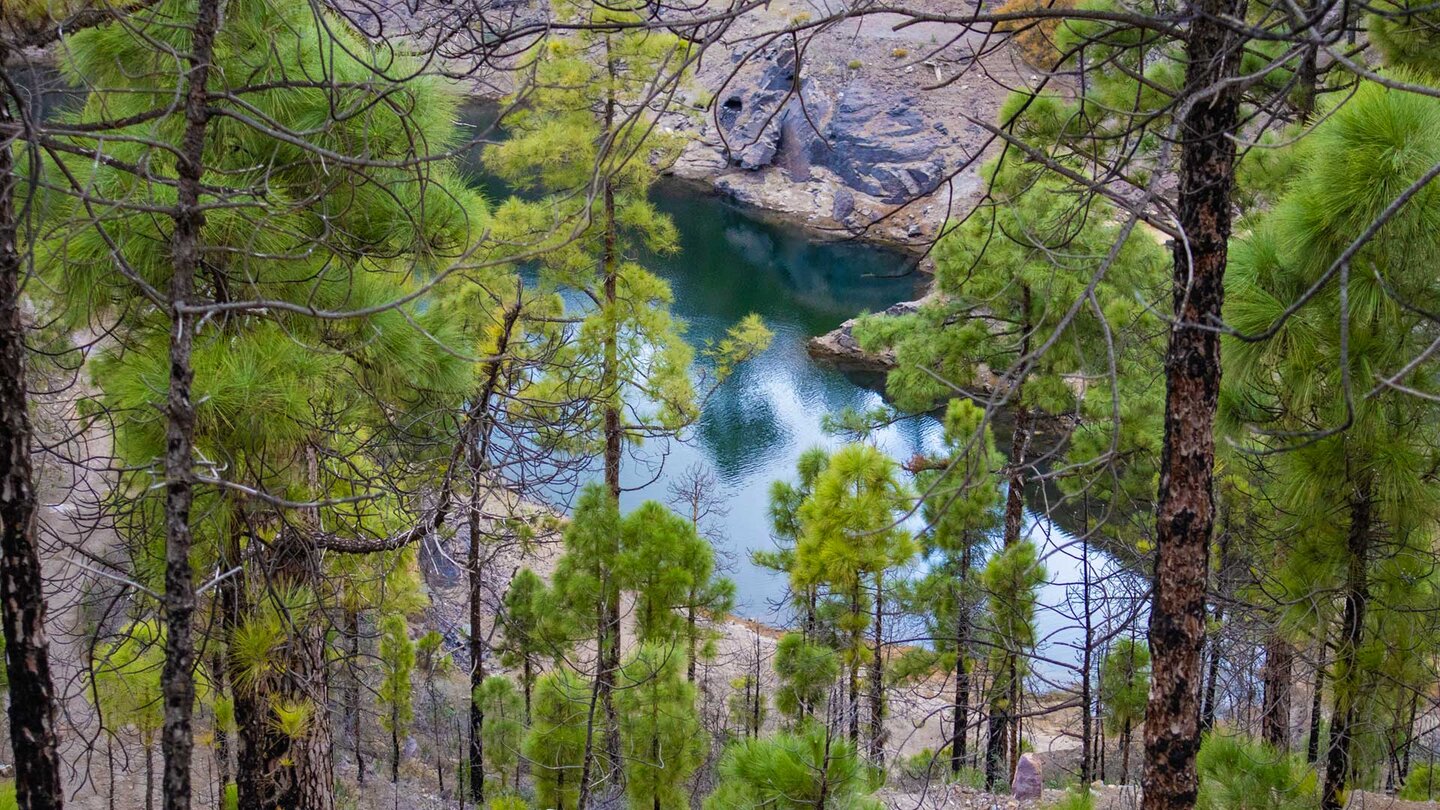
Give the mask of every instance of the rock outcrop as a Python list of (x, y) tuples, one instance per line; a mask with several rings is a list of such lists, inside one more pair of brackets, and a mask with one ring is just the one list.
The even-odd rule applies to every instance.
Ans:
[[(807, 352), (813, 358), (827, 362), (846, 370), (887, 371), (895, 367), (896, 359), (894, 351), (889, 349), (876, 353), (866, 352), (860, 345), (853, 332), (860, 318), (851, 318), (835, 330), (813, 338), (807, 344)], [(877, 314), (882, 317), (897, 317), (915, 313), (924, 304), (922, 300), (899, 302)]]

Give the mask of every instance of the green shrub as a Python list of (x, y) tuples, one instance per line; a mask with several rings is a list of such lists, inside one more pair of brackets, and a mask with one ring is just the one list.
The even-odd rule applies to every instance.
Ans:
[(848, 69), (852, 70), (852, 71), (861, 69), (863, 63), (858, 59), (852, 59), (848, 64)]
[(1088, 789), (1080, 788), (1067, 791), (1064, 797), (1044, 806), (1044, 810), (1094, 810), (1095, 806), (1094, 796)]
[[(238, 800), (238, 787), (234, 782), (226, 784), (222, 800), (222, 806), (223, 810), (238, 810), (239, 805)], [(0, 810), (4, 810), (10, 806), (5, 804), (0, 799)]]
[(491, 800), (488, 806), (488, 810), (529, 810), (529, 806), (523, 798), (513, 795), (506, 795)]
[(1419, 764), (1412, 768), (1398, 794), (1399, 799), (1411, 801), (1429, 801), (1440, 797), (1440, 769), (1431, 764)]
[(1261, 742), (1238, 736), (1210, 734), (1203, 741), (1197, 760), (1200, 783), (1198, 810), (1309, 810), (1317, 804), (1315, 774), (1301, 758), (1280, 752)]
[(19, 805), (17, 800), (15, 784), (13, 779), (0, 780), (0, 810), (18, 810)]

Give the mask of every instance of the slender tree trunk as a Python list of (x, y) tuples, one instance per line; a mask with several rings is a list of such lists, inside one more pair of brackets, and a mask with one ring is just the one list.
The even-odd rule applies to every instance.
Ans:
[(153, 742), (149, 740), (142, 740), (142, 746), (144, 754), (145, 804), (146, 810), (154, 810), (154, 749)]
[(1093, 723), (1091, 683), (1092, 653), (1094, 642), (1093, 620), (1091, 614), (1091, 588), (1089, 562), (1089, 509), (1087, 492), (1084, 497), (1083, 506), (1084, 513), (1081, 542), (1082, 584), (1082, 605), (1084, 640), (1082, 649), (1080, 695), (1082, 708), (1081, 725), (1081, 743), (1080, 782), (1084, 790), (1088, 790), (1093, 778), (1093, 754), (1092, 743)]
[(1262, 738), (1280, 751), (1288, 753), (1291, 713), (1292, 678), (1294, 650), (1287, 640), (1277, 634), (1272, 634), (1267, 640), (1263, 670), (1264, 691), (1262, 715)]
[[(495, 421), (491, 415), (492, 403), (505, 367), (505, 359), (522, 307), (522, 301), (518, 299), (505, 310), (493, 358), (485, 364), (482, 387), (470, 412), (464, 435), (469, 446), (466, 453), (471, 475), (471, 490), (467, 521), (469, 540), (467, 563), (468, 571), (470, 622), (469, 652), (471, 661), (469, 714), (470, 722), (469, 761), (471, 798), (478, 806), (484, 803), (484, 745), (483, 741), (484, 709), (475, 698), (486, 676), (484, 661), (488, 649), (482, 631), (485, 618), (483, 598), (485, 585), (481, 517), (485, 482), (484, 478)], [(527, 656), (525, 693), (528, 723), (530, 693), (529, 662)]]
[(1213, 486), (1214, 444), (1213, 428), (1221, 374), (1219, 333), (1213, 329), (1221, 321), (1234, 177), (1235, 144), (1231, 137), (1237, 128), (1240, 88), (1231, 81), (1237, 74), (1244, 36), (1228, 21), (1245, 18), (1246, 0), (1188, 0), (1187, 71), (1179, 115), (1180, 165), (1177, 220), (1185, 237), (1174, 246), (1173, 317), (1166, 360), (1166, 408), (1156, 526), (1157, 553), (1149, 637), (1153, 656), (1152, 679), (1146, 716), (1142, 810), (1179, 810), (1194, 806), (1199, 788), (1195, 760), (1200, 745), (1199, 694), (1205, 625), (1205, 592), (1215, 511)]
[(192, 460), (196, 414), (191, 398), (193, 371), (190, 360), (198, 317), (182, 310), (194, 297), (195, 277), (201, 266), (201, 231), (206, 221), (200, 198), (209, 110), (208, 77), (212, 64), (215, 37), (220, 25), (219, 0), (199, 0), (187, 62), (184, 110), (185, 125), (176, 159), (177, 195), (172, 242), (173, 266), (170, 293), (169, 383), (166, 409), (165, 496), (165, 590), (166, 656), (162, 676), (164, 711), (162, 745), (165, 762), (163, 795), (166, 810), (187, 810), (191, 805), (191, 760), (193, 748), (194, 656), (192, 628), (196, 599), (190, 557), (193, 540), (189, 524), (193, 499)]
[[(852, 629), (851, 634), (851, 659), (849, 665), (848, 701), (849, 723), (849, 739), (858, 749), (860, 733), (859, 712), (859, 661), (862, 642), (858, 629)], [(852, 591), (850, 608), (852, 627), (859, 628), (861, 619), (861, 612), (859, 588), (858, 583)]]
[(1308, 737), (1306, 751), (1307, 763), (1314, 763), (1318, 760), (1320, 745), (1322, 705), (1324, 687), (1328, 640), (1328, 626), (1322, 623), (1320, 630), (1320, 636), (1316, 654), (1316, 668), (1311, 700)]
[(398, 707), (392, 706), (390, 729), (392, 746), (391, 753), (391, 778), (392, 784), (398, 784), (398, 768), (401, 756), (401, 746), (399, 736), (399, 718)]
[(1127, 718), (1123, 723), (1120, 736), (1121, 754), (1121, 766), (1120, 783), (1124, 785), (1128, 784), (1130, 756), (1130, 751), (1132, 747), (1132, 730), (1131, 721)]
[[(1219, 671), (1223, 655), (1221, 636), (1223, 629), (1224, 613), (1223, 604), (1217, 604), (1214, 611), (1213, 633), (1207, 626), (1206, 639), (1209, 650), (1208, 666), (1202, 704), (1200, 725), (1201, 733), (1206, 732), (1213, 728), (1216, 711), (1216, 701)], [(1230, 564), (1230, 535), (1228, 521), (1228, 509), (1222, 515), (1222, 523), (1226, 526), (1219, 543), (1219, 570), (1217, 576), (1217, 588), (1223, 596), (1228, 594), (1228, 575)]]
[[(483, 806), (485, 800), (484, 747), (483, 737), (484, 707), (473, 697), (478, 694), (485, 677), (484, 657), (486, 653), (482, 625), (484, 620), (483, 597), (483, 561), (481, 557), (480, 522), (481, 494), (482, 482), (479, 469), (480, 462), (477, 458), (472, 464), (471, 497), (468, 519), (470, 536), (468, 557), (470, 598), (470, 656), (471, 660), (469, 713), (470, 721), (469, 759), (470, 765), (470, 794), (477, 806)], [(478, 451), (477, 447), (471, 451), (473, 457)]]
[(687, 683), (694, 683), (696, 675), (697, 622), (695, 602), (698, 597), (692, 588), (686, 612), (687, 656), (687, 670), (686, 677)]
[(358, 610), (350, 609), (345, 611), (345, 634), (347, 638), (350, 663), (346, 687), (345, 703), (347, 724), (357, 770), (357, 784), (365, 785), (365, 767), (361, 726), (360, 689), (361, 674), (360, 666), (361, 642)]
[(1322, 810), (1339, 810), (1344, 805), (1347, 784), (1352, 772), (1351, 750), (1354, 736), (1355, 711), (1360, 698), (1361, 675), (1358, 658), (1363, 637), (1365, 617), (1369, 599), (1368, 558), (1372, 528), (1372, 506), (1370, 493), (1366, 490), (1355, 496), (1350, 505), (1350, 523), (1347, 534), (1347, 566), (1340, 640), (1337, 652), (1330, 741), (1327, 754), (1321, 803)]
[[(230, 752), (231, 743), (229, 731), (220, 724), (217, 719), (215, 726), (215, 756), (217, 768), (219, 795), (223, 798), (231, 779)], [(223, 654), (218, 652), (212, 657), (211, 670), (214, 674), (215, 682), (211, 685), (217, 695), (223, 695), (229, 691), (227, 670)]]
[[(238, 805), (242, 808), (261, 807), (264, 777), (261, 753), (263, 748), (265, 718), (260, 709), (254, 691), (240, 682), (235, 676), (233, 658), (226, 662), (231, 689), (237, 733), (234, 739), (236, 754), (236, 782)], [(222, 547), (221, 558), (227, 576), (222, 577), (217, 588), (221, 629), (226, 649), (233, 649), (234, 638), (246, 609), (246, 574), (241, 564), (242, 528), (232, 530)], [(239, 505), (231, 502), (232, 517), (237, 527), (245, 526), (246, 517)]]
[[(29, 420), (21, 294), (24, 265), (18, 248), (19, 215), (14, 204), (18, 182), (11, 140), (0, 138), (0, 610), (6, 642), (5, 658), (10, 690), (8, 711), (15, 768), (15, 788), (18, 807), (24, 810), (46, 810), (63, 807), (56, 724), (56, 701), (50, 674), (43, 581), (35, 529), (37, 506), (31, 459), (32, 426)], [(9, 81), (0, 81), (0, 123), (13, 124), (12, 107), (20, 102), (9, 95)], [(0, 71), (9, 54), (0, 46)]]
[(952, 738), (951, 767), (952, 773), (958, 775), (964, 766), (967, 755), (967, 733), (969, 722), (968, 712), (971, 686), (970, 663), (968, 659), (970, 626), (969, 605), (965, 588), (968, 584), (971, 562), (971, 548), (967, 538), (961, 558), (961, 569), (958, 573), (958, 587), (952, 587), (956, 617), (956, 650), (954, 716), (954, 733)]
[[(994, 792), (1001, 783), (1002, 767), (1006, 761), (1007, 725), (1006, 709), (1000, 701), (991, 700), (988, 722), (985, 770), (986, 784), (987, 790)], [(998, 685), (992, 684), (992, 692)]]
[(885, 758), (884, 749), (885, 738), (884, 719), (885, 715), (884, 676), (884, 653), (883, 616), (884, 594), (883, 572), (875, 575), (876, 592), (873, 621), (874, 631), (869, 690), (870, 696), (870, 755), (873, 762), (879, 767), (883, 767)]

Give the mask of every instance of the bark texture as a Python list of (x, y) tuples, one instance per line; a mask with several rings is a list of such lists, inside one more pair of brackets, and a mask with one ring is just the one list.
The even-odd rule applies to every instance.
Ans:
[(1190, 0), (1187, 65), (1179, 122), (1180, 158), (1178, 217), (1184, 239), (1175, 241), (1173, 271), (1173, 318), (1167, 347), (1164, 437), (1156, 523), (1157, 554), (1149, 637), (1153, 659), (1146, 725), (1142, 807), (1146, 810), (1176, 810), (1194, 807), (1198, 789), (1195, 761), (1200, 744), (1199, 707), (1205, 627), (1205, 592), (1214, 519), (1214, 423), (1221, 375), (1219, 334), (1211, 328), (1220, 322), (1232, 215), (1230, 198), (1234, 183), (1235, 144), (1230, 137), (1237, 127), (1239, 87), (1226, 82), (1236, 76), (1244, 38), (1224, 20), (1244, 19), (1246, 0)]
[(1331, 735), (1326, 757), (1321, 804), (1322, 810), (1339, 810), (1345, 805), (1347, 785), (1352, 771), (1352, 749), (1357, 706), (1360, 691), (1358, 657), (1364, 634), (1365, 619), (1369, 601), (1368, 560), (1372, 528), (1372, 502), (1368, 492), (1362, 492), (1350, 503), (1350, 523), (1347, 534), (1347, 570), (1344, 588), (1344, 604), (1335, 662), (1334, 701), (1331, 716)]
[(177, 159), (177, 204), (173, 218), (170, 312), (169, 378), (166, 403), (165, 500), (165, 662), (162, 674), (164, 720), (161, 745), (164, 757), (163, 790), (165, 810), (189, 810), (191, 802), (195, 654), (192, 635), (196, 598), (190, 559), (193, 538), (189, 526), (194, 484), (191, 472), (196, 411), (190, 397), (194, 377), (191, 360), (197, 317), (183, 310), (195, 298), (195, 278), (202, 261), (201, 231), (206, 221), (200, 198), (208, 114), (208, 79), (212, 66), (215, 38), (220, 22), (219, 0), (200, 0), (193, 28), (184, 106), (185, 123)]
[[(46, 810), (63, 807), (59, 766), (55, 695), (49, 665), (42, 572), (35, 532), (37, 502), (30, 455), (32, 428), (28, 413), (23, 319), (21, 301), (23, 262), (18, 249), (19, 215), (14, 201), (18, 180), (10, 141), (0, 141), (0, 609), (6, 642), (5, 661), (10, 684), (8, 713), (14, 758), (16, 796), (21, 810)], [(0, 123), (13, 124), (12, 107), (19, 102), (8, 94), (9, 84), (0, 80)], [(0, 70), (4, 66), (5, 49), (0, 46)]]

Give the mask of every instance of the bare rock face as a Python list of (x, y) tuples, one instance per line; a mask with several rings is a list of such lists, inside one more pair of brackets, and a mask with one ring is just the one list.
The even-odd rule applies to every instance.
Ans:
[(1024, 753), (1019, 759), (1011, 787), (1013, 797), (1019, 802), (1034, 801), (1040, 799), (1043, 791), (1043, 783), (1041, 769), (1038, 759), (1032, 754)]
[[(918, 99), (909, 91), (897, 94), (861, 80), (848, 81), (834, 89), (796, 76), (793, 49), (775, 48), (745, 66), (719, 104), (716, 117), (729, 166), (750, 171), (781, 168), (792, 183), (811, 181), (813, 169), (819, 168), (838, 178), (847, 191), (860, 193), (888, 204), (897, 204), (934, 190), (944, 180), (945, 164), (938, 156), (949, 141), (943, 124), (929, 122), (921, 112)], [(849, 213), (842, 202), (840, 214)]]

